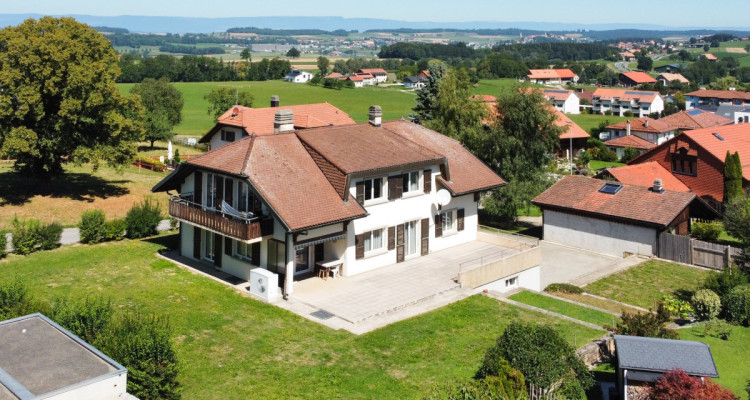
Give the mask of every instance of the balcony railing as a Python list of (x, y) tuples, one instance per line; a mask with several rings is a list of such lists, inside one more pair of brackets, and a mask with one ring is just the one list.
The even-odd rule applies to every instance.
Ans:
[(219, 210), (215, 210), (203, 207), (191, 201), (193, 196), (189, 195), (184, 197), (176, 196), (171, 196), (169, 206), (169, 215), (174, 218), (188, 222), (239, 240), (250, 240), (273, 234), (273, 219), (262, 216), (254, 216), (249, 218), (245, 218), (223, 213)]

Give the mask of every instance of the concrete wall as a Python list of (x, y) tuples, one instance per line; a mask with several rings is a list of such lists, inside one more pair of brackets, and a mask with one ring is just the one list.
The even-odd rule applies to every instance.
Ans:
[(570, 246), (619, 257), (623, 257), (624, 253), (651, 255), (656, 248), (657, 235), (655, 229), (631, 225), (548, 210), (544, 210), (544, 240)]
[[(541, 291), (541, 266), (536, 266), (526, 270), (507, 276), (501, 278), (495, 281), (480, 286), (475, 289), (480, 290), (485, 290), (485, 289), (503, 293), (519, 288), (528, 289), (534, 291)], [(508, 285), (507, 280), (515, 277), (517, 282), (513, 285)]]
[(46, 398), (56, 400), (113, 400), (122, 399), (126, 392), (126, 387), (127, 373), (124, 372), (119, 374), (102, 379), (82, 386), (74, 387), (69, 390), (63, 389)]
[[(541, 247), (537, 246), (523, 251), (492, 263), (474, 268), (460, 271), (458, 279), (460, 284), (464, 287), (476, 288), (511, 276), (532, 268), (537, 267), (541, 264)], [(529, 280), (529, 285), (534, 284), (538, 292), (540, 284), (539, 276), (534, 283), (533, 273), (530, 273)]]

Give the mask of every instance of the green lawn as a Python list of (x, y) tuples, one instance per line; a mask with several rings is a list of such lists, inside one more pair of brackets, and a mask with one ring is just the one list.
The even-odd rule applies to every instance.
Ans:
[(596, 160), (592, 160), (589, 162), (589, 166), (592, 172), (603, 168), (610, 167), (618, 167), (626, 165), (627, 164), (616, 162), (612, 162)]
[[(269, 107), (271, 95), (279, 95), (281, 106), (312, 103), (328, 102), (346, 112), (357, 122), (366, 122), (368, 118), (368, 110), (370, 105), (379, 105), (383, 108), (383, 120), (393, 120), (408, 116), (414, 106), (414, 92), (405, 92), (401, 86), (387, 87), (372, 87), (336, 90), (304, 84), (296, 84), (280, 81), (249, 82), (245, 81), (236, 82), (216, 82), (174, 83), (175, 87), (183, 94), (184, 104), (182, 115), (184, 121), (174, 129), (178, 134), (199, 136), (205, 134), (216, 122), (207, 112), (208, 104), (203, 97), (215, 88), (222, 87), (249, 89), (253, 95), (255, 107)], [(134, 84), (118, 84), (122, 91), (128, 94)]]
[(50, 299), (56, 296), (82, 297), (104, 295), (110, 297), (117, 308), (135, 308), (168, 316), (173, 327), (177, 353), (182, 365), (180, 380), (184, 386), (183, 399), (301, 398), (392, 399), (418, 398), (427, 387), (457, 377), (471, 377), (479, 365), (484, 352), (512, 320), (534, 321), (555, 325), (570, 343), (583, 344), (599, 336), (600, 332), (575, 324), (501, 303), (488, 297), (475, 296), (420, 316), (393, 324), (359, 337), (344, 331), (335, 331), (284, 310), (243, 296), (220, 284), (189, 272), (157, 258), (154, 253), (166, 246), (176, 246), (177, 235), (171, 235), (144, 241), (127, 241), (92, 246), (76, 245), (24, 257), (12, 255), (0, 263), (1, 279), (22, 279), (37, 299)]
[(749, 399), (745, 387), (747, 380), (750, 379), (750, 368), (747, 367), (750, 356), (750, 328), (747, 327), (735, 326), (728, 340), (723, 340), (711, 337), (702, 337), (702, 328), (682, 329), (679, 330), (681, 340), (694, 340), (709, 344), (720, 378), (714, 380), (718, 383), (730, 389), (742, 399)]
[(629, 118), (625, 117), (613, 116), (600, 115), (594, 114), (566, 114), (572, 121), (578, 125), (588, 133), (593, 128), (598, 127), (601, 122), (605, 122), (609, 125), (628, 120)]
[(597, 325), (602, 326), (606, 324), (613, 325), (618, 318), (610, 314), (586, 307), (580, 306), (539, 294), (528, 291), (523, 291), (508, 297), (512, 300), (543, 309)]
[(655, 304), (666, 294), (675, 294), (681, 297), (688, 297), (701, 286), (705, 279), (711, 272), (707, 270), (656, 260), (649, 260), (637, 266), (620, 273), (602, 279), (588, 285), (583, 289), (587, 292), (626, 303), (646, 308), (655, 308)]
[(513, 85), (519, 82), (515, 79), (509, 78), (503, 79), (494, 79), (490, 80), (486, 79), (480, 80), (478, 84), (472, 89), (472, 93), (476, 95), (482, 95), (480, 94), (491, 95), (497, 97), (505, 90)]

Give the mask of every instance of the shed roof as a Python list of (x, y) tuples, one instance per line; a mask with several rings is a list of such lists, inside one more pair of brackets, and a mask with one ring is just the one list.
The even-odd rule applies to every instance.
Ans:
[(644, 72), (625, 72), (620, 74), (633, 82), (637, 84), (650, 83), (656, 83), (656, 80), (652, 77)]
[(635, 135), (628, 135), (617, 138), (604, 142), (605, 146), (626, 148), (629, 147), (636, 149), (644, 150), (648, 150), (657, 147), (657, 145), (647, 140), (641, 138)]
[(662, 120), (656, 120), (649, 117), (640, 118), (621, 122), (607, 126), (606, 129), (621, 130), (626, 130), (629, 123), (630, 125), (631, 131), (647, 132), (652, 133), (665, 133), (673, 131), (677, 128), (669, 124)]
[(683, 182), (678, 179), (669, 171), (655, 161), (613, 168), (608, 168), (606, 172), (623, 184), (640, 186), (645, 187), (651, 187), (655, 179), (662, 179), (663, 187), (667, 190), (686, 192), (690, 192), (690, 190)]
[(676, 369), (683, 369), (688, 375), (718, 378), (718, 372), (708, 345), (700, 342), (692, 341), (618, 335), (614, 335), (618, 364), (618, 368), (655, 372), (664, 372)]

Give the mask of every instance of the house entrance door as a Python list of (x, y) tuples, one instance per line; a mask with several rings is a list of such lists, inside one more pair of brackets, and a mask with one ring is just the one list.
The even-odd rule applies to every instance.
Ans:
[(404, 224), (405, 231), (404, 248), (404, 252), (406, 257), (416, 254), (418, 250), (417, 233), (417, 221), (412, 221)]

